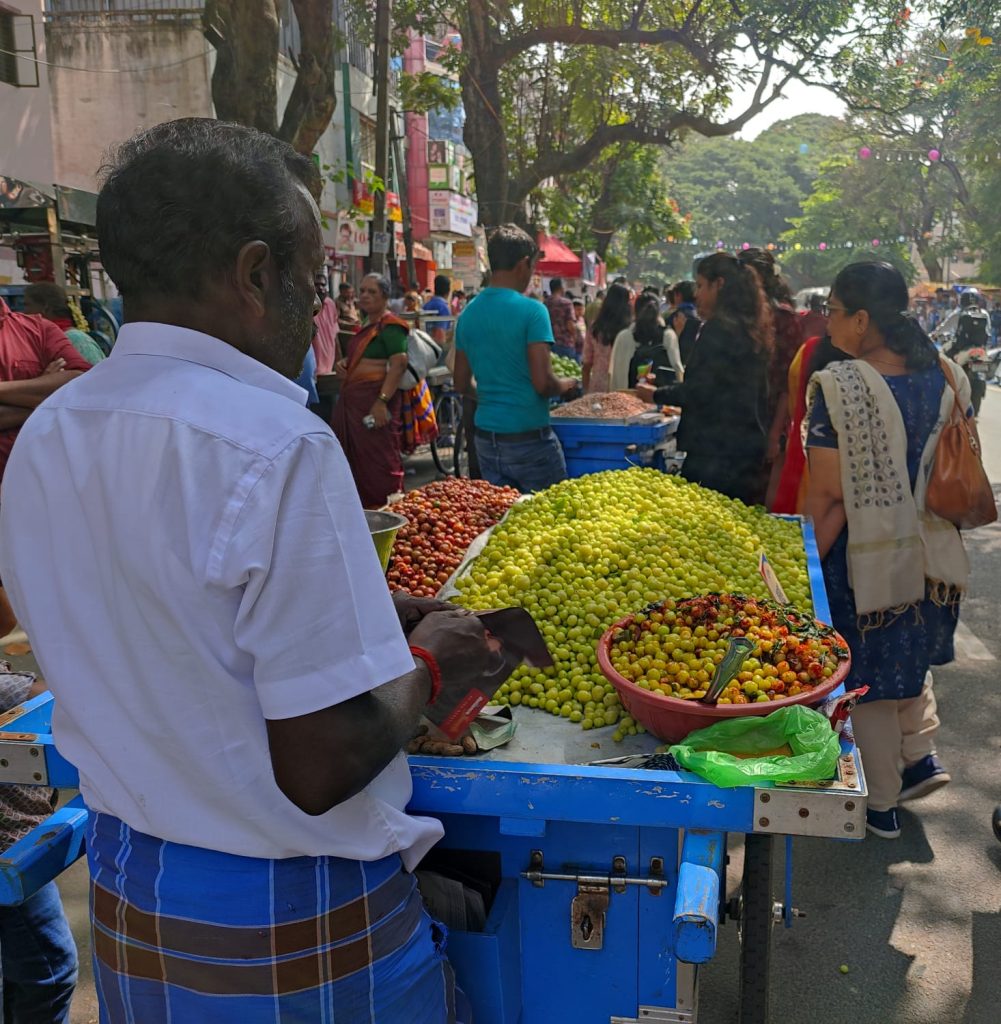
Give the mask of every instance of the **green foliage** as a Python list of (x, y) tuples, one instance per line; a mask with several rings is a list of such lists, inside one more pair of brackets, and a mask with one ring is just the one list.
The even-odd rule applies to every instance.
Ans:
[[(783, 266), (808, 284), (827, 285), (847, 263), (866, 258), (885, 259), (896, 265), (910, 282), (917, 274), (909, 255), (909, 238), (902, 227), (908, 220), (909, 191), (916, 183), (912, 180), (901, 183), (896, 163), (892, 174), (887, 175), (888, 167), (875, 161), (862, 162), (849, 155), (837, 155), (823, 162), (812, 193), (805, 199), (801, 216), (793, 218), (793, 226), (782, 238), (793, 249), (782, 256)], [(901, 239), (891, 244), (867, 245), (865, 239)], [(898, 188), (887, 188), (887, 182), (896, 181)]]
[(409, 112), (424, 113), (436, 109), (454, 110), (461, 101), (460, 95), (450, 82), (431, 72), (424, 71), (416, 74), (404, 73), (400, 75), (400, 93), (402, 109)]
[(668, 236), (687, 237), (687, 227), (670, 193), (656, 147), (624, 144), (609, 148), (600, 159), (583, 170), (563, 177), (551, 188), (541, 190), (533, 197), (551, 227), (575, 249), (595, 249), (612, 264), (623, 265), (623, 256), (612, 240), (618, 239), (621, 247), (638, 248), (651, 246)]
[[(435, 0), (402, 0), (393, 7), (398, 31), (408, 26), (440, 38), (442, 23), (455, 22), (463, 38), (462, 52), (445, 55), (461, 78), (466, 106), (466, 140), (478, 162), (477, 177), (482, 212), (509, 218), (531, 192), (551, 178), (561, 178), (607, 159), (609, 148), (623, 144), (674, 145), (689, 131), (710, 136), (729, 135), (780, 94), (781, 86), (797, 76), (807, 80), (846, 81), (859, 65), (875, 67), (900, 36), (899, 0), (870, 0), (863, 15), (855, 0), (792, 5), (786, 0), (758, 0), (753, 4), (706, 3), (693, 0), (526, 0), (516, 5), (477, 0), (449, 7)], [(750, 83), (761, 87), (746, 111), (730, 110), (733, 93)], [(358, 9), (354, 23), (363, 23), (365, 0), (349, 0)]]
[(797, 215), (824, 158), (833, 147), (842, 146), (843, 127), (837, 119), (815, 115), (806, 115), (776, 124), (752, 141), (729, 138), (693, 141), (679, 152), (666, 157), (666, 174), (684, 214), (689, 215), (691, 236), (714, 245), (717, 239), (754, 244), (776, 241)]

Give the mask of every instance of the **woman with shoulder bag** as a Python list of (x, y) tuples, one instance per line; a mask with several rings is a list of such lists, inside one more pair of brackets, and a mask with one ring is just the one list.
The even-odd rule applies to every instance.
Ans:
[(650, 293), (643, 293), (635, 300), (634, 313), (635, 318), (632, 326), (620, 331), (614, 341), (610, 363), (610, 390), (622, 390), (636, 385), (637, 356), (641, 357), (642, 361), (655, 367), (666, 363), (673, 372), (673, 381), (682, 379), (684, 371), (681, 363), (677, 336), (673, 330), (666, 328), (660, 316), (657, 295)]
[(383, 506), (390, 494), (402, 490), (404, 474), (401, 456), (403, 396), (398, 389), (408, 367), (407, 344), (409, 328), (406, 322), (389, 312), (390, 282), (382, 275), (370, 274), (362, 280), (359, 292), (359, 306), (365, 317), (362, 327), (350, 340), (346, 358), (337, 363), (335, 370), (344, 382), (331, 418), (331, 426), (348, 460), (363, 506), (371, 510)]
[(849, 265), (836, 278), (828, 301), (830, 341), (851, 358), (830, 365), (810, 379), (804, 437), (810, 472), (805, 512), (813, 517), (831, 607), (832, 623), (849, 643), (853, 658), (847, 688), (869, 685), (869, 692), (853, 713), (855, 737), (861, 751), (870, 791), (867, 828), (883, 839), (900, 835), (897, 804), (926, 795), (951, 780), (935, 756), (935, 736), (939, 725), (930, 668), (954, 659), (953, 637), (969, 575), (968, 561), (957, 526), (927, 509), (925, 499), (939, 440), (953, 413), (956, 397), (942, 370), (949, 369), (958, 384), (961, 408), (971, 414), (968, 382), (955, 366), (940, 358), (931, 341), (908, 311), (909, 294), (903, 276), (889, 263), (862, 262)]

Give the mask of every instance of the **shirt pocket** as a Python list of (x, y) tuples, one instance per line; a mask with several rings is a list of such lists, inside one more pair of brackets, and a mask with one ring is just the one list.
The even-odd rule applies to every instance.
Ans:
[(42, 373), (44, 368), (37, 359), (22, 359), (20, 360), (15, 360), (11, 363), (10, 374), (10, 380), (26, 380), (38, 378)]

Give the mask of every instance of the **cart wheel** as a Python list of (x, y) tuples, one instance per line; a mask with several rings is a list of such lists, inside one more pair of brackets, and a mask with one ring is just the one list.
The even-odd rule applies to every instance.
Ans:
[(995, 835), (998, 840), (1001, 841), (1001, 806), (997, 806), (994, 811), (992, 818), (992, 824)]
[(769, 1024), (769, 988), (774, 899), (773, 894), (773, 837), (765, 835), (747, 834), (745, 843), (740, 922), (740, 977), (739, 1024)]
[(456, 392), (447, 391), (438, 396), (434, 404), (436, 419), (438, 427), (438, 435), (431, 443), (431, 452), (434, 463), (439, 472), (447, 476), (456, 475), (456, 454), (461, 435), (462, 415), (462, 399)]

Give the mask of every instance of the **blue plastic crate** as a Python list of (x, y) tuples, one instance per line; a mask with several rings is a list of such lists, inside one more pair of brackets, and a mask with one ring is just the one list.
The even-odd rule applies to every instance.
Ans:
[(617, 453), (589, 453), (577, 456), (566, 453), (567, 474), (570, 479), (607, 470), (622, 470), (634, 467), (653, 468), (660, 468), (655, 461), (655, 453), (653, 448), (640, 449), (632, 452), (627, 452), (620, 447)]
[(565, 449), (607, 445), (618, 445), (657, 446), (677, 430), (677, 419), (667, 419), (657, 423), (626, 424), (593, 420), (563, 420), (553, 416), (551, 425)]
[(554, 417), (552, 426), (563, 447), (567, 465), (568, 477), (573, 478), (606, 470), (628, 469), (633, 466), (651, 466), (655, 464), (655, 449), (677, 430), (677, 419), (651, 424), (604, 423), (600, 421), (562, 421)]

